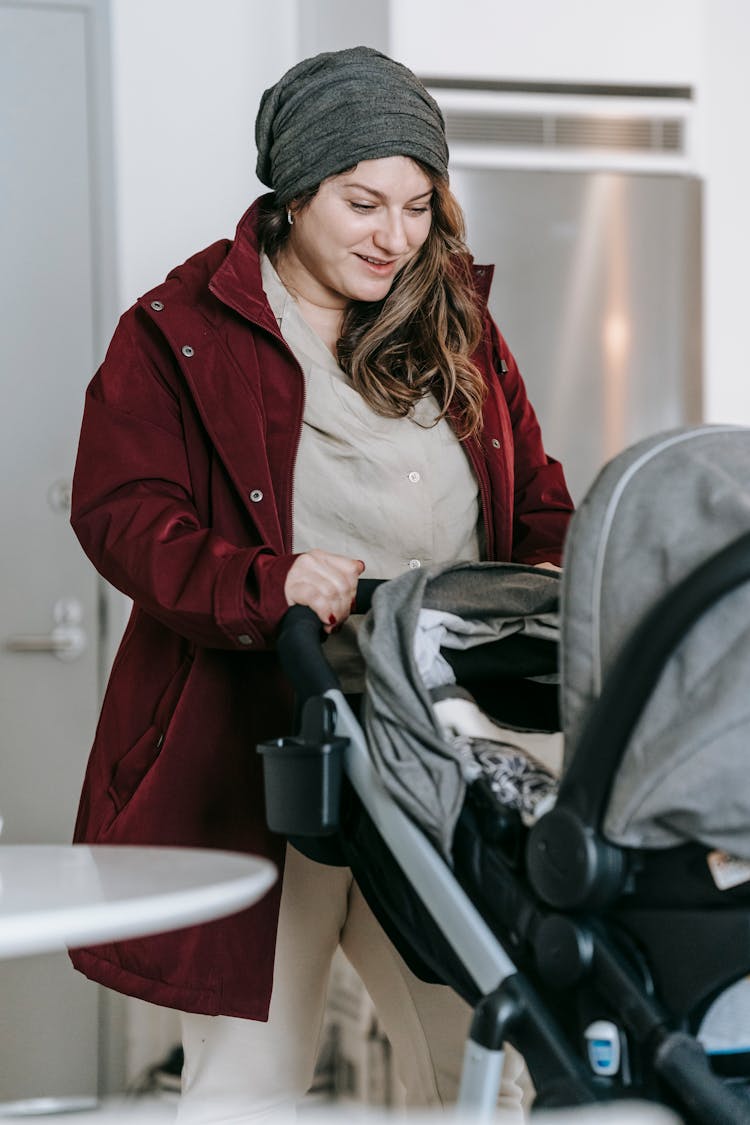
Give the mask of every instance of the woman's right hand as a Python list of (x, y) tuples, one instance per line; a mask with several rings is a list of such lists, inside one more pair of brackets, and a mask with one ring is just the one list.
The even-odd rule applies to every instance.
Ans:
[(288, 572), (284, 587), (284, 594), (289, 605), (299, 604), (311, 607), (324, 625), (326, 634), (341, 625), (351, 612), (359, 578), (366, 567), (362, 561), (317, 549), (313, 549), (298, 556)]

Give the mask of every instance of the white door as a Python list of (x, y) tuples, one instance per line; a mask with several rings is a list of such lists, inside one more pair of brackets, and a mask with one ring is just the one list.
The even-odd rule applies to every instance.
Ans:
[[(70, 842), (81, 781), (97, 713), (98, 583), (69, 526), (69, 492), (85, 387), (97, 361), (97, 304), (101, 296), (97, 176), (95, 83), (96, 11), (94, 4), (0, 0), (0, 381), (2, 388), (0, 433), (0, 810), (4, 823), (0, 843)], [(65, 954), (0, 963), (0, 1102), (37, 1097), (72, 1099), (94, 1095), (97, 1081), (97, 988), (73, 971)]]

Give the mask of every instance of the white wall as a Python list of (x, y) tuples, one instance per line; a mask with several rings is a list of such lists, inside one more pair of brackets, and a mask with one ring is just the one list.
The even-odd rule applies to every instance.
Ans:
[(750, 232), (750, 138), (747, 115), (750, 108), (750, 69), (746, 58), (750, 44), (750, 4), (745, 0), (704, 0), (702, 27), (702, 71), (699, 78), (702, 121), (702, 169), (705, 176), (704, 275), (704, 321), (706, 377), (706, 415), (709, 420), (750, 424), (750, 362), (748, 349)]
[(239, 217), (261, 188), (255, 177), (254, 120), (261, 94), (295, 61), (297, 27), (296, 0), (129, 0), (111, 0), (119, 294), (121, 308), (161, 280), (167, 271), (195, 251), (221, 237), (232, 236)]
[(682, 83), (691, 81), (700, 57), (699, 16), (703, 0), (459, 0), (391, 0), (391, 53), (420, 73), (541, 81), (545, 80), (643, 83)]
[(748, 286), (746, 276), (750, 253), (750, 131), (747, 126), (750, 89), (747, 49), (750, 42), (750, 3), (740, 0), (521, 0), (391, 0), (391, 53), (421, 74), (536, 81), (548, 80), (691, 85), (695, 90), (696, 172), (704, 178), (704, 411), (706, 420), (750, 423), (750, 402), (746, 334)]

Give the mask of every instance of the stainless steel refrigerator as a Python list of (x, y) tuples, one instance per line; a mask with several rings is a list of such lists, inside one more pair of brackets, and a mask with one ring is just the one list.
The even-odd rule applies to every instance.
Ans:
[(701, 420), (701, 195), (699, 180), (691, 175), (459, 166), (452, 169), (451, 182), (466, 214), (469, 243), (477, 261), (496, 265), (489, 305), (518, 362), (541, 423), (547, 451), (563, 462), (574, 499), (578, 502), (604, 462), (626, 446), (653, 432)]

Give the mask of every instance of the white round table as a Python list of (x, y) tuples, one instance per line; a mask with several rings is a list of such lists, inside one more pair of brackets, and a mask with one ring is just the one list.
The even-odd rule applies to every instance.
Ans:
[(252, 856), (209, 849), (82, 845), (0, 845), (0, 958), (60, 951), (78, 946), (168, 931), (238, 912), (259, 900), (276, 880), (277, 872), (272, 862)]

